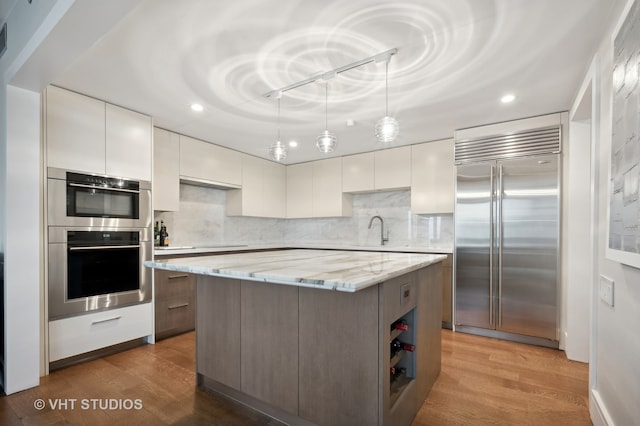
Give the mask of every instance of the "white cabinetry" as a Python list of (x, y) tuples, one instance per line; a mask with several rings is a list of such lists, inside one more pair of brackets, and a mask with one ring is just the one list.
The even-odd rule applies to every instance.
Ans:
[(412, 146), (411, 187), (411, 209), (414, 214), (429, 214), (450, 213), (454, 212), (455, 190), (454, 143), (453, 138), (444, 140), (420, 144)]
[(46, 90), (46, 135), (47, 165), (51, 167), (151, 181), (151, 162), (152, 142), (151, 131), (152, 123), (150, 117), (63, 89), (51, 86)]
[(313, 172), (312, 163), (297, 164), (286, 166), (286, 212), (287, 218), (306, 218), (313, 217), (313, 201), (312, 197), (313, 185)]
[(411, 146), (394, 148), (343, 157), (343, 192), (363, 192), (401, 189), (411, 187)]
[(153, 209), (161, 211), (179, 211), (179, 157), (180, 153), (179, 138), (178, 134), (154, 127), (154, 149), (153, 188)]
[(151, 181), (152, 175), (152, 127), (151, 118), (142, 114), (106, 103), (106, 175), (126, 177), (140, 180)]
[(286, 214), (286, 170), (284, 165), (249, 155), (242, 154), (242, 189), (232, 190), (227, 193), (227, 214), (231, 216), (250, 216), (284, 218)]
[(206, 142), (184, 136), (180, 136), (180, 178), (184, 180), (196, 183), (225, 186), (228, 187), (240, 187), (242, 180), (241, 163), (242, 156), (240, 152), (225, 148)]
[(46, 91), (46, 138), (47, 166), (64, 169), (105, 174), (105, 103), (101, 101), (74, 93), (54, 86), (49, 86)]
[(331, 158), (312, 162), (313, 176), (313, 186), (312, 190), (313, 204), (313, 217), (326, 217), (349, 216), (352, 214), (352, 202), (351, 195), (342, 192), (342, 158)]
[(364, 192), (374, 190), (374, 171), (375, 167), (374, 152), (347, 156), (343, 157), (343, 165), (342, 169), (343, 175), (343, 192)]
[(375, 151), (375, 172), (374, 174), (375, 180), (374, 184), (375, 190), (391, 190), (411, 187), (411, 146), (403, 146), (401, 147)]
[(152, 335), (152, 303), (145, 303), (137, 305), (100, 312), (77, 316), (49, 322), (49, 361), (51, 362), (147, 336)]

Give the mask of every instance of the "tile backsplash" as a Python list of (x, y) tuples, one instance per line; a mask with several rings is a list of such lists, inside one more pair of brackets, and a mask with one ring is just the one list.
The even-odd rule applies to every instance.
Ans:
[(372, 216), (379, 215), (384, 219), (385, 233), (389, 232), (388, 246), (412, 246), (442, 248), (453, 247), (453, 214), (433, 215), (415, 215), (410, 212), (410, 190), (353, 194), (353, 217), (340, 218), (279, 219), (226, 216), (226, 190), (180, 184), (180, 210), (176, 212), (156, 212), (155, 220), (163, 220), (168, 229), (170, 246), (205, 246), (231, 244), (247, 244), (296, 243), (362, 245), (375, 246), (380, 244), (380, 222), (376, 220), (368, 230), (368, 226)]

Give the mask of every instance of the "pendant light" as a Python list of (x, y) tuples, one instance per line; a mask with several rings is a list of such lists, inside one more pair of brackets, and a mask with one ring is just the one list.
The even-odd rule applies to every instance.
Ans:
[(278, 103), (278, 116), (277, 123), (278, 127), (277, 134), (277, 140), (271, 145), (269, 149), (269, 153), (270, 157), (277, 161), (281, 161), (287, 158), (288, 151), (287, 146), (281, 142), (280, 131), (280, 107), (281, 93), (278, 93), (277, 97)]
[(317, 137), (316, 141), (316, 145), (319, 150), (324, 153), (328, 153), (334, 151), (336, 146), (336, 136), (332, 132), (328, 131), (328, 82), (325, 82), (325, 130)]
[(382, 143), (390, 143), (395, 140), (399, 132), (399, 124), (395, 118), (389, 116), (388, 111), (388, 68), (391, 57), (391, 54), (386, 58), (385, 73), (385, 116), (377, 121), (375, 127), (375, 134), (378, 141)]

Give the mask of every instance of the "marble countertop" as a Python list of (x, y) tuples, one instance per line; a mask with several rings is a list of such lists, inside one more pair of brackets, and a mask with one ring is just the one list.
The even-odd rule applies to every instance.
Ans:
[(198, 274), (316, 288), (349, 292), (355, 292), (384, 281), (444, 260), (447, 256), (434, 254), (333, 250), (292, 249), (283, 250), (225, 254), (207, 256), (178, 258), (165, 260), (159, 259), (143, 262), (146, 267)]
[(283, 249), (317, 249), (322, 250), (367, 251), (386, 252), (409, 253), (444, 254), (452, 254), (454, 249), (450, 246), (434, 247), (410, 246), (388, 246), (390, 245), (366, 246), (351, 244), (309, 243), (300, 244), (285, 242), (286, 243), (263, 244), (232, 244), (234, 243), (196, 247), (184, 247), (179, 246), (175, 247), (159, 248), (155, 247), (154, 254), (156, 257), (176, 255), (211, 253), (234, 251), (270, 250)]

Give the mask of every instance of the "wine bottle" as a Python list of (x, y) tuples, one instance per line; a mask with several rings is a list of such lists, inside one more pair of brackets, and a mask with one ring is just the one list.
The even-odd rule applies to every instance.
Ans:
[(402, 350), (409, 352), (414, 352), (415, 350), (415, 346), (411, 344), (402, 342), (396, 338), (391, 343), (391, 357), (395, 356), (396, 354)]
[(155, 221), (154, 232), (154, 246), (158, 247), (159, 245), (160, 247), (160, 226), (158, 221)]
[(408, 322), (404, 319), (399, 319), (392, 324), (392, 329), (404, 331), (408, 331), (409, 327)]

